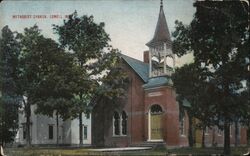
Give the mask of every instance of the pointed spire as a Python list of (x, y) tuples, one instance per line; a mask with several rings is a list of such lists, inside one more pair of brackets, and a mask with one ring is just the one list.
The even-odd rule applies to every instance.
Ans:
[(166, 20), (165, 15), (163, 9), (163, 4), (162, 0), (161, 0), (160, 5), (160, 10), (158, 20), (155, 31), (153, 39), (146, 44), (148, 47), (152, 47), (163, 46), (164, 43), (166, 43), (168, 47), (170, 46), (171, 48), (171, 42), (170, 35)]

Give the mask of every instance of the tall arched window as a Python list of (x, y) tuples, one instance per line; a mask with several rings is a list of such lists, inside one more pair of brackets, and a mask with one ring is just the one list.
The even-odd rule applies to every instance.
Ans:
[(122, 135), (127, 135), (127, 116), (124, 110), (122, 113)]
[(113, 121), (114, 135), (120, 135), (120, 114), (119, 116), (118, 112), (114, 112)]
[(124, 111), (121, 113), (119, 113), (115, 111), (113, 117), (113, 135), (117, 136), (121, 135), (119, 136), (124, 135), (122, 136), (127, 135), (127, 115), (125, 111)]
[(181, 136), (185, 136), (186, 135), (185, 130), (185, 117), (182, 117), (180, 123), (180, 134)]

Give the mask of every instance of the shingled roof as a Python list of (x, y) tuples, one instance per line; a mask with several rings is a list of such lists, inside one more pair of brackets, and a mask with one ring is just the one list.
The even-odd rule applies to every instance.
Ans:
[(143, 62), (139, 60), (133, 58), (126, 55), (121, 54), (122, 59), (133, 69), (138, 76), (142, 79), (144, 83), (143, 88), (147, 89), (148, 88), (159, 87), (165, 85), (173, 85), (173, 83), (170, 77), (163, 76), (161, 77), (157, 77), (149, 78), (149, 64)]
[(136, 73), (144, 82), (145, 84), (148, 80), (149, 76), (149, 66), (148, 64), (141, 61), (125, 55), (121, 54), (121, 56), (124, 60)]
[(155, 47), (163, 44), (164, 43), (168, 44), (167, 45), (167, 46), (171, 46), (171, 40), (169, 31), (166, 20), (165, 15), (163, 9), (162, 0), (161, 3), (159, 15), (158, 20), (155, 31), (153, 39), (146, 44), (149, 47)]
[(149, 79), (147, 83), (143, 85), (143, 88), (146, 89), (150, 88), (159, 87), (167, 85), (172, 86), (173, 84), (172, 79), (169, 77), (164, 76), (160, 76), (158, 77), (154, 77)]

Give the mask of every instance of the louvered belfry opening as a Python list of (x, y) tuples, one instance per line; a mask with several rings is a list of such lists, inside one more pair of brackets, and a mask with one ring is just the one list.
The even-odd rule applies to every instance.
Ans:
[(153, 77), (162, 76), (166, 75), (171, 76), (174, 70), (175, 62), (175, 57), (172, 51), (172, 43), (167, 23), (163, 8), (163, 2), (161, 1), (159, 16), (154, 34), (153, 39), (151, 40), (146, 44), (149, 48), (149, 77)]

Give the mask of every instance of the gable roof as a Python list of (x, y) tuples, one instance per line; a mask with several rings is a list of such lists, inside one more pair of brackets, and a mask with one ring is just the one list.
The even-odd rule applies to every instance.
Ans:
[(148, 64), (136, 59), (130, 57), (125, 55), (121, 54), (121, 56), (126, 63), (133, 69), (136, 73), (144, 82), (145, 84), (148, 81), (149, 77), (149, 66)]
[(121, 58), (133, 69), (138, 76), (142, 79), (144, 83), (143, 88), (145, 89), (149, 88), (158, 87), (166, 85), (173, 85), (173, 83), (170, 77), (161, 76), (159, 77), (155, 77), (149, 78), (149, 64), (145, 63), (141, 61), (128, 56), (123, 54), (121, 54)]

